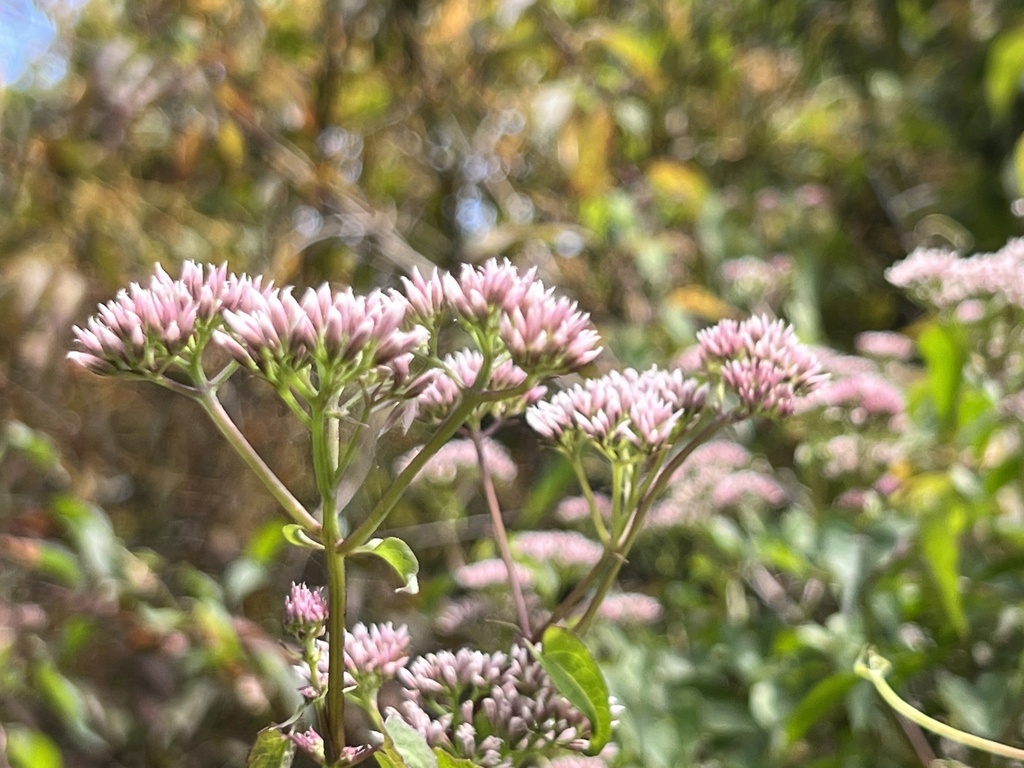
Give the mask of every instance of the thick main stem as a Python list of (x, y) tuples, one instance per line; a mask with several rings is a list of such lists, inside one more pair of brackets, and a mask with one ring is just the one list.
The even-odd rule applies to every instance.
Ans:
[(336, 551), (341, 538), (337, 501), (336, 473), (338, 458), (338, 428), (336, 416), (331, 414), (332, 403), (317, 403), (312, 410), (311, 428), (313, 463), (321, 503), (323, 522), (323, 536), (328, 574), (328, 637), (330, 645), (327, 688), (324, 717), (326, 721), (324, 730), (325, 752), (329, 766), (338, 761), (346, 744), (344, 726), (344, 662), (346, 594), (345, 556)]

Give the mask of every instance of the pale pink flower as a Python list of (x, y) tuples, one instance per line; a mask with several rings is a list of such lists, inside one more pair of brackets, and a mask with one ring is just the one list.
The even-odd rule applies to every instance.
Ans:
[[(509, 573), (504, 561), (497, 558), (489, 558), (456, 568), (452, 575), (455, 582), (464, 589), (479, 590), (494, 586), (507, 586), (509, 581)], [(528, 568), (518, 563), (513, 563), (517, 581), (521, 584), (530, 584), (532, 580), (532, 575)]]
[(526, 648), (515, 645), (508, 654), (500, 653), (489, 654), (465, 649), (432, 653), (415, 660), (398, 675), (406, 698), (395, 711), (424, 736), (429, 744), (485, 768), (511, 768), (515, 756), (526, 754), (537, 756), (562, 756), (568, 751), (583, 753), (589, 744), (590, 724), (555, 688), (547, 674)]
[(660, 619), (663, 611), (661, 604), (658, 600), (646, 594), (631, 592), (613, 592), (605, 597), (599, 608), (599, 616), (603, 619), (618, 624), (652, 624)]
[[(380, 625), (358, 623), (344, 633), (345, 686), (356, 686), (379, 687), (382, 682), (392, 678), (407, 664), (410, 641), (407, 626), (395, 627), (390, 622)], [(298, 664), (293, 667), (301, 682), (300, 693), (305, 697), (311, 699), (327, 688), (329, 681), (329, 661), (331, 650), (330, 639), (316, 639), (313, 644), (317, 674), (316, 686), (312, 682), (308, 663)]]
[(906, 361), (911, 359), (914, 354), (914, 341), (903, 334), (885, 331), (867, 331), (857, 335), (854, 341), (856, 349), (859, 354), (876, 358)]
[[(440, 485), (447, 485), (453, 483), (461, 472), (478, 471), (479, 467), (477, 452), (473, 441), (466, 439), (456, 439), (446, 444), (428, 460), (415, 478), (416, 483), (422, 481)], [(485, 437), (482, 443), (484, 458), (491, 477), (497, 481), (507, 483), (515, 479), (518, 469), (507, 449), (495, 440)], [(396, 472), (400, 474), (418, 451), (413, 450), (399, 458), (395, 465)]]
[(159, 372), (186, 350), (197, 327), (199, 307), (189, 290), (182, 282), (171, 279), (158, 264), (146, 288), (135, 283), (117, 293), (114, 299), (98, 307), (98, 312), (87, 320), (85, 327), (74, 326), (75, 342), (80, 349), (68, 353), (67, 357), (71, 362), (101, 374)]
[(703, 408), (707, 387), (698, 381), (685, 377), (681, 371), (667, 371), (653, 367), (642, 373), (630, 369), (587, 380), (531, 407), (527, 412), (527, 423), (539, 434), (570, 449), (582, 439), (593, 442), (612, 458), (624, 458), (638, 451), (645, 452), (656, 451), (669, 445), (680, 435)]
[(711, 499), (713, 505), (720, 508), (736, 507), (748, 499), (774, 507), (780, 507), (785, 503), (788, 495), (783, 487), (775, 478), (754, 470), (746, 470), (726, 475), (716, 484), (712, 492)]
[(543, 375), (568, 372), (579, 368), (594, 360), (601, 352), (599, 333), (591, 326), (589, 314), (579, 311), (576, 303), (564, 297), (556, 297), (551, 290), (537, 282), (530, 285), (519, 301), (502, 315), (499, 327), (501, 337), (516, 363), (526, 369)]
[(449, 273), (441, 277), (445, 298), (456, 314), (468, 320), (484, 320), (498, 311), (510, 312), (521, 302), (530, 286), (538, 283), (535, 268), (523, 274), (506, 259), (499, 262), (494, 258), (479, 267), (468, 264), (463, 265), (457, 278)]
[(780, 320), (772, 320), (763, 316), (756, 316), (740, 322), (728, 319), (697, 334), (705, 365), (713, 370), (717, 369), (725, 386), (737, 396), (744, 410), (751, 414), (786, 416), (793, 413), (799, 398), (810, 393), (826, 380), (821, 365), (809, 349), (798, 341), (793, 328)]
[(323, 634), (328, 612), (328, 606), (321, 587), (312, 591), (303, 583), (293, 584), (289, 594), (285, 601), (285, 627), (294, 634), (302, 636), (310, 635), (317, 636)]
[(392, 679), (407, 664), (410, 639), (407, 627), (403, 625), (394, 627), (390, 621), (384, 624), (369, 624), (358, 623), (346, 632), (344, 655), (346, 669), (357, 681), (372, 676), (382, 679)]
[(523, 557), (542, 563), (550, 563), (565, 568), (582, 568), (593, 566), (603, 556), (603, 549), (601, 545), (576, 532), (568, 531), (526, 531), (517, 534), (512, 543), (513, 550)]
[(300, 749), (305, 752), (319, 764), (322, 764), (325, 758), (325, 745), (322, 737), (312, 727), (303, 732), (293, 732), (288, 734), (288, 738)]
[[(589, 502), (583, 495), (563, 498), (556, 507), (555, 515), (561, 522), (575, 522), (589, 519), (591, 515)], [(611, 498), (604, 494), (594, 494), (594, 502), (601, 517), (606, 520), (611, 519), (612, 505)]]
[(410, 306), (410, 315), (419, 322), (428, 324), (446, 308), (446, 302), (444, 280), (436, 268), (426, 278), (420, 273), (419, 269), (414, 267), (411, 276), (401, 278), (404, 289), (404, 295)]
[[(442, 362), (443, 370), (436, 370), (416, 398), (417, 409), (424, 419), (438, 421), (444, 418), (466, 390), (476, 385), (485, 360), (481, 352), (465, 349), (445, 357)], [(492, 368), (487, 383), (477, 387), (480, 391), (499, 392), (518, 388), (527, 380), (527, 373), (507, 359)], [(540, 398), (547, 389), (542, 386), (537, 386), (514, 398), (482, 404), (482, 409), (498, 417), (510, 417), (522, 412), (526, 407)]]
[(861, 426), (874, 417), (889, 421), (905, 412), (906, 405), (903, 391), (887, 378), (877, 373), (864, 373), (829, 380), (800, 402), (797, 411), (804, 412), (823, 407), (827, 418), (834, 420), (845, 418), (855, 425)]

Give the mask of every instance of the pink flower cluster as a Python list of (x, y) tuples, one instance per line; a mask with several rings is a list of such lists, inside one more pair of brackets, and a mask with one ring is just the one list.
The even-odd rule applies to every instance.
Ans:
[(312, 590), (303, 583), (293, 584), (289, 594), (285, 601), (285, 625), (288, 630), (300, 637), (311, 635), (315, 637), (323, 634), (328, 614), (328, 607), (322, 588)]
[(261, 279), (229, 274), (225, 265), (204, 267), (190, 261), (183, 264), (181, 277), (175, 281), (158, 263), (148, 285), (134, 283), (118, 292), (113, 300), (99, 306), (97, 313), (88, 319), (84, 327), (75, 327), (73, 331), (78, 349), (66, 355), (71, 362), (101, 374), (128, 373), (157, 373), (191, 354), (198, 335), (207, 331), (223, 308), (243, 309), (263, 295)]
[(591, 325), (589, 315), (579, 310), (576, 302), (557, 296), (537, 278), (535, 268), (522, 273), (507, 260), (499, 261), (493, 259), (480, 266), (464, 265), (457, 276), (435, 271), (426, 277), (416, 270), (410, 278), (403, 278), (406, 297), (413, 315), (418, 321), (430, 326), (438, 324), (447, 311), (469, 328), (497, 330), (498, 338), (515, 363), (535, 375), (545, 376), (575, 370), (594, 360), (601, 351), (599, 335)]
[(366, 295), (357, 295), (349, 288), (334, 292), (326, 284), (317, 289), (307, 289), (298, 300), (290, 288), (275, 289), (262, 295), (243, 311), (223, 311), (224, 327), (215, 333), (215, 340), (240, 362), (273, 378), (279, 366), (296, 371), (316, 364), (322, 385), (332, 386), (380, 367), (387, 367), (388, 378), (401, 382), (407, 379), (414, 352), (423, 346), (429, 335), (426, 328), (415, 325), (403, 331), (408, 303), (396, 292), (374, 291)]
[[(379, 687), (383, 681), (394, 678), (400, 669), (407, 665), (410, 640), (407, 628), (403, 625), (396, 628), (390, 622), (383, 624), (367, 624), (358, 623), (345, 633), (344, 655), (346, 685), (356, 685), (374, 688)], [(294, 668), (302, 684), (299, 691), (307, 698), (314, 699), (328, 686), (330, 640), (317, 639), (314, 644), (316, 658), (310, 661), (316, 666), (318, 679), (314, 682), (311, 678), (309, 664), (298, 664)]]
[(724, 385), (737, 396), (743, 409), (749, 414), (786, 416), (793, 413), (800, 398), (810, 393), (827, 379), (819, 362), (807, 347), (799, 342), (792, 327), (781, 320), (772, 320), (764, 316), (756, 316), (740, 322), (728, 319), (697, 334), (703, 365), (712, 371), (717, 370)]
[(526, 415), (527, 422), (538, 434), (561, 445), (568, 450), (574, 450), (583, 441), (592, 442), (611, 459), (627, 459), (637, 454), (656, 451), (667, 447), (685, 431), (704, 406), (707, 390), (705, 385), (677, 370), (666, 370), (653, 367), (641, 373), (633, 369), (612, 372), (601, 377), (587, 380), (529, 408)]
[[(498, 392), (515, 389), (527, 381), (528, 373), (510, 360), (506, 359), (490, 370), (486, 383), (477, 384), (485, 361), (482, 353), (476, 350), (464, 349), (443, 358), (440, 369), (435, 369), (427, 374), (427, 382), (415, 400), (420, 417), (427, 421), (441, 421), (459, 400), (463, 392), (475, 386), (482, 391)], [(517, 397), (496, 401), (482, 406), (481, 410), (487, 412), (496, 417), (507, 417), (516, 415), (544, 395), (546, 388), (540, 385), (531, 387)]]
[[(415, 482), (422, 481), (437, 485), (448, 485), (454, 482), (461, 472), (479, 472), (479, 466), (476, 448), (473, 442), (467, 439), (456, 439), (446, 444), (428, 460), (416, 477)], [(484, 459), (491, 476), (497, 481), (507, 483), (515, 479), (518, 469), (507, 449), (500, 443), (490, 438), (484, 438), (482, 443)], [(400, 457), (395, 464), (396, 473), (402, 472), (418, 451), (415, 450)]]
[(918, 249), (886, 270), (886, 278), (893, 285), (907, 290), (914, 299), (939, 310), (955, 310), (970, 300), (993, 300), (1002, 305), (1010, 305), (1024, 310), (1024, 238), (1009, 240), (1002, 249), (993, 253), (984, 253), (964, 258), (951, 251), (938, 249)]
[(788, 494), (775, 478), (766, 472), (762, 462), (756, 460), (743, 445), (729, 440), (713, 440), (698, 447), (673, 477), (670, 494), (652, 509), (645, 522), (648, 529), (661, 529), (688, 525), (704, 519), (713, 513), (743, 504), (755, 504), (761, 507), (779, 507), (788, 500)]
[(517, 534), (512, 543), (512, 548), (518, 555), (540, 563), (550, 563), (566, 569), (585, 568), (592, 566), (598, 562), (603, 554), (602, 546), (583, 535), (572, 531), (555, 531), (525, 531)]
[(514, 646), (510, 652), (489, 654), (467, 649), (432, 653), (416, 659), (398, 675), (406, 697), (395, 712), (424, 736), (429, 744), (484, 768), (512, 768), (516, 755), (553, 756), (584, 752), (589, 744), (590, 722), (558, 692), (547, 674), (526, 648)]

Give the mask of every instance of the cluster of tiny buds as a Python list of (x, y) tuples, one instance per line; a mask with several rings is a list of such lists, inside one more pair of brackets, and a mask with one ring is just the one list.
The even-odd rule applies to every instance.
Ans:
[(228, 274), (226, 266), (206, 267), (186, 261), (180, 279), (173, 279), (158, 265), (148, 285), (131, 284), (74, 332), (78, 348), (69, 354), (70, 361), (100, 373), (158, 373), (174, 362), (189, 363), (182, 355), (198, 353), (210, 337), (242, 364), (270, 378), (315, 367), (321, 385), (337, 386), (356, 377), (376, 374), (411, 387), (410, 367), (416, 354), (424, 353), (432, 332), (439, 330), (445, 313), (459, 320), (477, 341), (512, 366), (504, 371), (498, 363), (487, 386), (499, 387), (502, 374), (511, 381), (523, 367), (535, 378), (567, 373), (591, 362), (601, 352), (599, 335), (576, 303), (556, 295), (537, 278), (535, 269), (522, 273), (508, 261), (491, 260), (480, 266), (464, 265), (457, 276), (435, 271), (427, 278), (417, 272), (403, 280), (405, 294), (394, 290), (358, 295), (349, 288), (337, 292), (326, 285), (296, 295), (292, 287), (263, 286), (261, 279)]
[(410, 278), (403, 278), (406, 299), (416, 320), (430, 326), (438, 326), (447, 312), (467, 326), (494, 331), (516, 364), (537, 375), (550, 375), (575, 370), (594, 360), (601, 351), (599, 334), (591, 325), (589, 315), (579, 310), (576, 302), (557, 296), (537, 278), (535, 268), (522, 273), (508, 261), (492, 259), (481, 265), (463, 265), (458, 276), (434, 271), (428, 277), (415, 270)]
[[(404, 625), (396, 627), (389, 622), (382, 624), (356, 624), (345, 633), (344, 653), (345, 669), (345, 686), (350, 687), (359, 687), (365, 690), (375, 690), (385, 681), (394, 678), (397, 673), (409, 660), (410, 635)], [(330, 645), (328, 640), (316, 639), (309, 650), (313, 657), (303, 659), (304, 663), (295, 665), (295, 670), (301, 680), (300, 692), (308, 699), (316, 698), (328, 685)], [(316, 667), (317, 680), (311, 679), (310, 667)]]
[(653, 367), (641, 373), (631, 369), (611, 372), (599, 378), (589, 379), (529, 408), (526, 414), (527, 423), (539, 434), (571, 451), (582, 441), (592, 442), (611, 459), (628, 459), (639, 453), (655, 452), (669, 446), (687, 427), (704, 406), (708, 387), (695, 379), (687, 377), (679, 370), (667, 370)]
[(289, 595), (285, 599), (285, 628), (298, 638), (313, 637), (318, 637), (324, 633), (328, 612), (328, 606), (322, 588), (311, 590), (305, 583), (292, 584)]
[(405, 690), (405, 700), (394, 711), (424, 736), (430, 745), (471, 761), (482, 768), (512, 768), (515, 755), (528, 753), (551, 758), (585, 751), (589, 743), (590, 723), (559, 694), (543, 669), (526, 648), (515, 646), (510, 652), (489, 654), (468, 649), (432, 653), (416, 659), (397, 675)]
[(738, 397), (744, 411), (752, 415), (785, 416), (792, 414), (801, 398), (811, 393), (828, 378), (814, 354), (797, 339), (794, 329), (783, 321), (756, 316), (740, 322), (728, 319), (697, 333), (703, 366), (712, 373), (717, 372), (726, 388)]

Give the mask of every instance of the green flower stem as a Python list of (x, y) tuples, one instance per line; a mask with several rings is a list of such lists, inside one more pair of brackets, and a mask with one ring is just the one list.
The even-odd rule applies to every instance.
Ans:
[(311, 410), (311, 428), (313, 463), (316, 482), (321, 501), (323, 525), (323, 536), (328, 574), (328, 635), (330, 646), (324, 734), (325, 749), (328, 765), (338, 761), (346, 744), (344, 726), (344, 658), (346, 595), (345, 555), (336, 552), (341, 538), (337, 493), (336, 474), (338, 464), (339, 440), (338, 417), (334, 413), (337, 403), (337, 397), (314, 400)]
[(546, 629), (565, 618), (569, 613), (583, 598), (589, 589), (602, 573), (615, 560), (615, 550), (611, 548), (606, 548), (602, 556), (586, 575), (582, 578), (565, 598), (557, 605), (544, 623), (534, 631), (531, 641), (535, 643), (540, 641)]
[(1024, 750), (968, 733), (941, 722), (921, 712), (904, 700), (890, 687), (885, 678), (892, 666), (890, 662), (870, 648), (864, 648), (853, 669), (856, 674), (872, 683), (877, 691), (891, 708), (906, 719), (951, 741), (979, 750), (1004, 757), (1024, 760)]
[(320, 531), (321, 525), (292, 494), (288, 489), (257, 453), (238, 428), (227, 413), (213, 391), (203, 387), (198, 393), (192, 394), (225, 438), (250, 468), (261, 480), (289, 518), (309, 533), (315, 534)]
[(520, 627), (524, 637), (530, 637), (530, 626), (529, 613), (522, 587), (517, 577), (509, 544), (508, 536), (496, 495), (492, 478), (485, 459), (482, 436), (479, 429), (475, 425), (469, 432), (475, 448), (480, 469), (482, 482), (494, 532), (501, 556), (505, 564)]
[(605, 572), (583, 616), (576, 626), (575, 631), (581, 635), (587, 631), (595, 618), (602, 602), (613, 585), (622, 566), (626, 561), (626, 557), (643, 527), (643, 523), (649, 510), (664, 491), (672, 476), (699, 445), (703, 443), (736, 417), (731, 413), (719, 414), (700, 430), (696, 434), (675, 456), (661, 467), (657, 477), (653, 483), (643, 482), (640, 486), (644, 491), (622, 537), (617, 537), (616, 547), (607, 551), (610, 555), (608, 568)]
[[(519, 397), (530, 389), (529, 380), (518, 387), (494, 392), (482, 393), (475, 386), (466, 390), (451, 412), (438, 426), (432, 436), (420, 449), (405, 468), (394, 480), (375, 505), (367, 517), (339, 546), (339, 552), (346, 554), (366, 543), (374, 534), (389, 514), (417, 474), (431, 457), (463, 426), (477, 407), (484, 403)], [(478, 381), (486, 380), (486, 366), (478, 375)]]
[(584, 497), (587, 501), (592, 521), (601, 544), (608, 547), (611, 540), (609, 532), (601, 515), (591, 486), (588, 480), (579, 455), (573, 455), (570, 460), (571, 465), (576, 475)]

